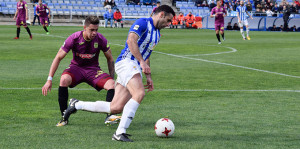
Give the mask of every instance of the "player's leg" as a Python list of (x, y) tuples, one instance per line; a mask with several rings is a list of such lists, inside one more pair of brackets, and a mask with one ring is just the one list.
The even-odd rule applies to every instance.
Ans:
[(221, 43), (219, 32), (219, 24), (216, 24), (215, 22), (215, 28), (216, 36), (218, 40), (218, 44), (222, 44)]
[(18, 18), (16, 20), (17, 31), (16, 32), (16, 37), (12, 39), (19, 39), (20, 31), (21, 20)]
[(242, 20), (240, 24), (239, 22), (240, 32), (242, 36), (244, 41), (246, 39), (244, 35), (243, 28), (243, 22)]
[(120, 18), (121, 28), (123, 28), (123, 20), (121, 19)]
[(225, 41), (224, 28), (224, 24), (223, 22), (220, 26), (220, 31), (223, 41)]
[[(64, 71), (61, 76), (60, 80), (60, 84), (58, 90), (58, 101), (60, 109), (61, 114), (62, 116), (64, 115), (64, 111), (67, 109), (68, 105), (68, 100), (69, 96), (68, 91), (68, 87), (72, 88), (81, 83), (84, 78), (83, 73), (81, 68), (76, 66), (71, 66), (65, 70)], [(67, 124), (69, 122), (62, 119), (56, 126), (63, 126)]]
[(47, 34), (49, 33), (48, 29), (47, 28), (47, 23), (48, 25), (47, 21), (48, 23), (48, 19), (43, 17), (40, 17), (40, 21), (43, 27)]
[[(68, 86), (70, 86), (72, 82), (72, 76), (69, 74), (63, 74), (60, 79), (60, 84), (58, 90), (58, 101), (60, 109), (61, 114), (62, 116), (64, 115), (64, 111), (67, 109), (68, 105), (68, 94), (69, 96), (68, 91)], [(55, 126), (63, 126), (68, 124), (68, 121), (63, 119)]]
[(32, 35), (30, 30), (26, 23), (26, 19), (25, 21), (24, 19), (23, 26), (26, 30), (28, 33), (30, 37), (30, 39), (32, 39)]
[[(142, 78), (140, 74), (135, 74), (130, 80), (127, 85), (127, 88), (130, 93), (132, 96), (130, 100), (128, 101), (124, 107), (121, 121), (116, 132), (113, 136), (113, 140), (129, 142), (131, 142), (133, 141), (129, 139), (127, 134), (126, 133), (126, 129), (128, 128), (132, 121), (139, 106), (143, 99), (145, 95), (145, 91), (144, 86), (142, 80)], [(120, 139), (118, 139), (122, 137), (126, 140), (120, 140)]]
[(248, 22), (249, 21), (245, 20), (246, 31), (247, 35), (247, 40), (251, 40), (250, 36), (249, 35), (249, 29)]

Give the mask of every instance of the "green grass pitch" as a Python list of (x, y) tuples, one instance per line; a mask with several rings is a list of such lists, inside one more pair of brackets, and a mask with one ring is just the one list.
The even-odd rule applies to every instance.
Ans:
[[(300, 148), (300, 62), (299, 33), (271, 32), (260, 32), (250, 31), (251, 41), (243, 41), (239, 31), (225, 31), (226, 41), (218, 45), (214, 30), (183, 30), (165, 29), (161, 31), (162, 36), (160, 41), (151, 56), (151, 68), (155, 91), (147, 93), (130, 127), (127, 131), (135, 142), (131, 143), (112, 142), (111, 137), (118, 126), (104, 126), (105, 114), (93, 113), (79, 111), (71, 116), (69, 125), (65, 127), (54, 127), (60, 118), (60, 114), (57, 99), (57, 89), (61, 73), (69, 64), (72, 57), (71, 53), (62, 61), (54, 77), (53, 84), (53, 89), (47, 97), (42, 96), (41, 88), (45, 83), (52, 60), (67, 37), (76, 31), (82, 30), (82, 27), (50, 27), (51, 35), (46, 35), (42, 27), (38, 26), (30, 26), (34, 38), (30, 41), (26, 30), (21, 28), (20, 40), (12, 40), (16, 33), (16, 26), (0, 26), (0, 144), (0, 148), (130, 148), (235, 148)], [(128, 28), (121, 29), (99, 28), (99, 32), (109, 40), (114, 58), (116, 59), (123, 47), (127, 38)], [(69, 97), (87, 101), (105, 100), (106, 91), (97, 92), (84, 83), (69, 91)], [(159, 138), (155, 136), (154, 125), (157, 120), (167, 116), (174, 122), (176, 128), (174, 135), (170, 138)], [(105, 57), (100, 53), (100, 64), (103, 70), (107, 72), (107, 67)]]

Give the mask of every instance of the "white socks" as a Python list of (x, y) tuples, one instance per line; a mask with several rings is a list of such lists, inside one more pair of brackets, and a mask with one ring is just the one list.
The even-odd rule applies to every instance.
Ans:
[(126, 130), (129, 126), (131, 122), (135, 115), (137, 108), (138, 110), (139, 104), (139, 103), (133, 99), (130, 99), (126, 104), (124, 107), (122, 117), (120, 123), (116, 132), (116, 135), (123, 134), (121, 133), (126, 133)]
[(110, 108), (110, 102), (100, 101), (92, 102), (88, 102), (80, 101), (75, 103), (75, 108), (78, 110), (84, 110), (92, 112), (111, 113)]
[(244, 39), (245, 37), (243, 31), (243, 29), (240, 29), (241, 34)]
[(246, 28), (247, 38), (249, 35), (249, 28)]

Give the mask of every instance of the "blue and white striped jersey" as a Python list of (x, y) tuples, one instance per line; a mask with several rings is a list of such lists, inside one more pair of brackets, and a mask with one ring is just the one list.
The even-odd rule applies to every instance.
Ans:
[[(160, 39), (160, 30), (155, 28), (153, 24), (153, 19), (151, 18), (140, 18), (142, 19), (138, 19), (131, 27), (129, 31), (129, 33), (134, 33), (138, 35), (139, 36), (138, 43), (139, 50), (144, 60), (145, 60), (151, 55), (152, 51), (154, 48), (158, 43)], [(139, 63), (132, 54), (129, 49), (127, 42), (125, 43), (125, 47), (121, 52), (116, 61), (116, 63), (124, 59), (130, 59), (136, 61), (139, 65)]]
[(236, 9), (240, 17), (241, 21), (247, 20), (247, 15), (246, 11), (248, 11), (246, 6), (245, 5), (243, 6), (239, 5)]

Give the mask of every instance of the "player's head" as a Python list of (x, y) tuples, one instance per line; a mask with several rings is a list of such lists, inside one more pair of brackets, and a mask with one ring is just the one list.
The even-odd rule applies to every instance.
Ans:
[(241, 7), (242, 6), (244, 5), (244, 1), (242, 0), (240, 2)]
[(222, 5), (222, 1), (221, 0), (217, 0), (216, 2), (218, 7), (220, 7)]
[(175, 16), (175, 12), (174, 11), (170, 6), (166, 5), (164, 5), (157, 7), (157, 9), (155, 10), (155, 14), (153, 16), (153, 21), (156, 22), (154, 25), (156, 28), (161, 29), (166, 27), (169, 26), (172, 21), (173, 16)]
[(42, 4), (42, 0), (39, 0), (38, 3), (41, 7)]
[(97, 17), (93, 16), (90, 16), (85, 19), (84, 30), (84, 35), (87, 40), (91, 40), (96, 37), (99, 25), (99, 19)]
[(159, 2), (156, 3), (157, 7), (159, 7), (161, 3)]

